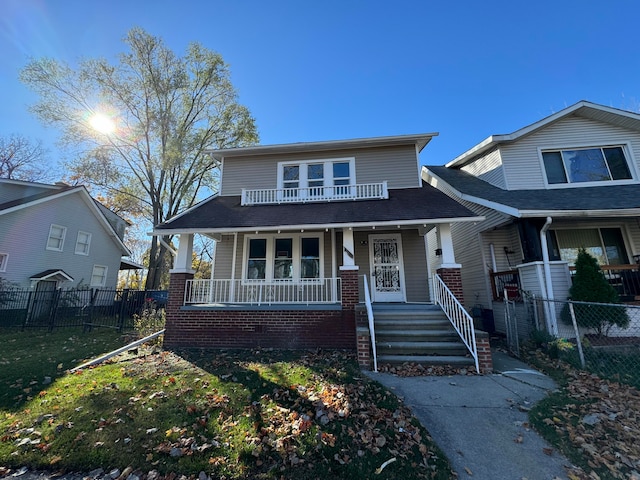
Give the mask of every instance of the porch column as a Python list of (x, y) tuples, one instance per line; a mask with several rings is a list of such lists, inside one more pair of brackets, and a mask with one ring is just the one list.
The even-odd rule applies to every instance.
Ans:
[(192, 266), (193, 238), (193, 234), (179, 234), (179, 246), (177, 254), (174, 260), (174, 267), (170, 271), (170, 273), (194, 273)]
[(464, 299), (462, 287), (461, 272), (461, 265), (455, 262), (455, 258), (450, 224), (447, 223), (438, 225), (438, 234), (441, 252), (441, 263), (436, 272), (458, 300), (464, 306)]
[(342, 266), (355, 266), (354, 253), (355, 251), (353, 230), (350, 228), (343, 228), (343, 239)]

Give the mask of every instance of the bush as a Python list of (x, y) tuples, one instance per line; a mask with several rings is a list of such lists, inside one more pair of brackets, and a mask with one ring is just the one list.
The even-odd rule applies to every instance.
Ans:
[[(605, 304), (619, 304), (620, 300), (617, 292), (609, 283), (598, 265), (597, 260), (583, 249), (580, 249), (575, 264), (576, 269), (572, 285), (569, 291), (570, 300), (581, 302), (589, 302)], [(622, 328), (626, 328), (630, 321), (624, 306), (618, 306), (592, 305), (576, 303), (574, 309), (577, 325), (592, 329), (600, 336), (606, 335), (611, 327), (615, 325)], [(561, 312), (561, 318), (566, 323), (572, 323), (568, 303)]]
[[(165, 313), (164, 309), (158, 309), (154, 302), (145, 302), (140, 314), (134, 314), (134, 327), (140, 338), (142, 338), (162, 330), (165, 326)], [(161, 343), (160, 337), (158, 337), (153, 343)]]

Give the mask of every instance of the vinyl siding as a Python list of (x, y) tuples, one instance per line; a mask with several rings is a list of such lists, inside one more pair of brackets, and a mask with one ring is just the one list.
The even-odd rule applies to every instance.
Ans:
[[(457, 263), (461, 264), (461, 271), (464, 301), (464, 305), (468, 310), (478, 303), (484, 306), (491, 305), (492, 299), (489, 275), (489, 266), (491, 264), (488, 245), (490, 241), (484, 240), (485, 232), (491, 232), (494, 228), (498, 227), (511, 220), (509, 216), (471, 202), (462, 200), (455, 195), (450, 187), (445, 182), (438, 182), (438, 189), (471, 210), (475, 213), (487, 217), (483, 222), (474, 222), (452, 223), (451, 228), (455, 258)], [(511, 235), (507, 234), (504, 239), (512, 244)], [(496, 250), (501, 249), (503, 245), (496, 245)], [(435, 264), (431, 267), (436, 270), (439, 266)], [(496, 232), (489, 235), (497, 235)]]
[[(417, 230), (401, 230), (404, 267), (405, 293), (407, 302), (429, 302), (428, 277), (424, 240), (419, 234)], [(354, 232), (355, 254), (354, 253), (355, 262), (359, 267), (359, 275), (365, 275), (370, 282), (371, 272), (368, 241), (370, 234), (397, 234), (399, 230), (376, 230), (374, 231), (360, 231)], [(361, 291), (361, 299), (364, 298)]]
[[(88, 208), (78, 194), (73, 194), (0, 216), (0, 252), (9, 254), (8, 270), (1, 275), (8, 280), (19, 283), (23, 287), (30, 287), (29, 277), (48, 269), (61, 269), (74, 278), (74, 282), (64, 283), (65, 288), (89, 285), (94, 264), (108, 266), (106, 287), (115, 288), (121, 257), (121, 251), (95, 216)], [(45, 249), (51, 223), (67, 228), (62, 252), (52, 251)], [(92, 234), (89, 256), (74, 254), (78, 231), (88, 232)]]
[(415, 147), (411, 146), (404, 147), (392, 147), (314, 152), (306, 154), (276, 155), (261, 156), (256, 158), (246, 157), (237, 157), (224, 159), (221, 187), (221, 195), (240, 195), (243, 189), (277, 188), (277, 167), (279, 162), (300, 161), (340, 158), (355, 158), (356, 182), (361, 184), (381, 182), (387, 180), (389, 188), (403, 188), (419, 186), (419, 167)]
[(480, 178), (488, 183), (493, 185), (499, 188), (506, 189), (506, 185), (502, 163), (501, 155), (499, 149), (495, 149), (474, 161), (472, 163), (461, 168), (461, 170), (465, 172)]
[(508, 145), (502, 145), (500, 149), (503, 161), (503, 165), (509, 190), (529, 189), (545, 189), (543, 166), (537, 148), (566, 148), (582, 146), (595, 146), (630, 143), (631, 147), (631, 161), (635, 161), (635, 170), (638, 171), (638, 162), (640, 158), (640, 135), (636, 132), (612, 125), (578, 117), (567, 117), (537, 132)]
[[(233, 250), (234, 240), (233, 235), (223, 235), (222, 241), (217, 243), (214, 262), (214, 279), (232, 279)], [(324, 247), (323, 251), (324, 257), (323, 261), (324, 273), (324, 278), (330, 278), (332, 275), (331, 260), (331, 237), (330, 232), (320, 232), (323, 237)], [(245, 234), (238, 232), (237, 255), (235, 261), (235, 279), (242, 279), (244, 272), (244, 267), (243, 262), (244, 256)], [(287, 236), (286, 232), (283, 232), (278, 236), (283, 237)], [(313, 234), (313, 231), (306, 231), (305, 233)], [(270, 233), (264, 235), (272, 235)]]

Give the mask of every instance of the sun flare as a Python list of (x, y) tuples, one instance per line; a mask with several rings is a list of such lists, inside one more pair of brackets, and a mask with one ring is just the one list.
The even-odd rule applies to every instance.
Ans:
[(114, 132), (116, 127), (115, 123), (112, 118), (102, 113), (97, 112), (90, 118), (89, 122), (92, 128), (97, 131), (104, 134), (109, 134)]

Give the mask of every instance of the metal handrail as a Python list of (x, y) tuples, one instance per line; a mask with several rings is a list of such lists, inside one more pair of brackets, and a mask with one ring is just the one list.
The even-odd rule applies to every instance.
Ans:
[(372, 348), (374, 368), (374, 372), (378, 372), (377, 359), (377, 354), (375, 334), (374, 320), (374, 316), (372, 307), (372, 303), (366, 274), (363, 277), (364, 281), (364, 285), (365, 303), (367, 312), (370, 335)]
[(435, 303), (441, 306), (444, 312), (458, 334), (469, 351), (474, 360), (476, 371), (480, 373), (474, 326), (473, 319), (443, 281), (440, 276), (436, 274), (433, 279)]

